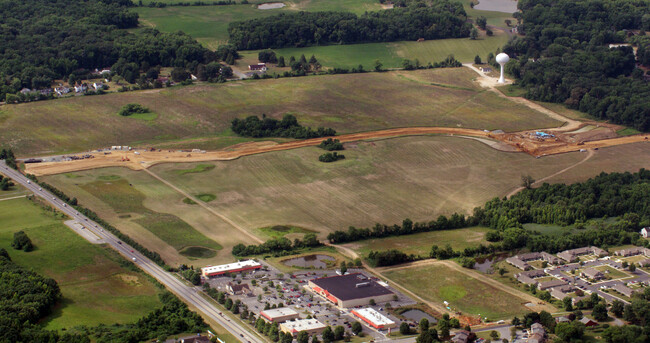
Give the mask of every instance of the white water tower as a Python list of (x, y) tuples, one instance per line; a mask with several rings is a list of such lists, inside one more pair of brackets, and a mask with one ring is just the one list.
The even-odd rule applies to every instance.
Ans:
[(504, 72), (504, 66), (509, 60), (509, 56), (505, 53), (500, 53), (496, 56), (496, 60), (498, 64), (499, 63), (501, 68), (500, 77), (498, 81), (498, 83), (505, 83)]

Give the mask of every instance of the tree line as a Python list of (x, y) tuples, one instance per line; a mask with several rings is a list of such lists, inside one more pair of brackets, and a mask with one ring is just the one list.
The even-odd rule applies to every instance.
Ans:
[(129, 0), (94, 0), (82, 1), (50, 0), (25, 0), (20, 2), (3, 1), (0, 5), (0, 14), (3, 19), (3, 28), (0, 32), (0, 38), (3, 48), (0, 52), (0, 98), (5, 99), (6, 94), (15, 94), (23, 88), (39, 89), (49, 88), (54, 80), (63, 79), (68, 80), (71, 75), (76, 79), (88, 78), (93, 69), (111, 67), (121, 59), (126, 63), (132, 63), (145, 72), (151, 66), (195, 68), (199, 63), (207, 63), (217, 60), (217, 55), (199, 44), (196, 40), (183, 33), (164, 33), (148, 28), (131, 32), (126, 30), (138, 27), (138, 14), (127, 9), (133, 3)]
[(515, 13), (521, 24), (518, 28), (526, 37), (517, 37), (506, 44), (502, 50), (514, 58), (507, 65), (507, 71), (518, 79), (517, 83), (526, 89), (526, 98), (565, 104), (570, 108), (585, 112), (597, 118), (631, 126), (642, 131), (650, 131), (650, 85), (643, 78), (643, 70), (636, 68), (636, 63), (648, 63), (644, 45), (637, 61), (631, 47), (627, 46), (609, 48), (609, 43), (624, 43), (631, 30), (650, 30), (650, 2), (631, 0), (522, 0), (517, 4), (522, 13)]
[(244, 119), (235, 118), (231, 123), (231, 127), (232, 131), (241, 136), (250, 137), (284, 137), (300, 139), (316, 138), (336, 135), (336, 130), (329, 128), (324, 128), (320, 127), (315, 130), (308, 127), (304, 127), (298, 123), (296, 117), (290, 114), (285, 114), (281, 120), (267, 117), (264, 113), (261, 120), (256, 116), (250, 116)]
[(241, 243), (234, 246), (232, 250), (232, 255), (237, 256), (245, 256), (265, 254), (286, 255), (290, 252), (305, 248), (321, 246), (322, 244), (317, 238), (314, 233), (306, 233), (301, 241), (299, 238), (294, 239), (293, 243), (288, 239), (284, 237), (269, 240), (259, 245), (249, 245), (247, 246)]
[(268, 17), (230, 23), (228, 30), (231, 43), (241, 50), (292, 47), (301, 47), (315, 45), (340, 44), (349, 44), (367, 42), (387, 42), (400, 40), (435, 39), (468, 37), (472, 25), (466, 22), (467, 16), (462, 4), (445, 0), (437, 0), (427, 3), (415, 3), (404, 8), (398, 8), (388, 11), (367, 12), (360, 16), (345, 12), (306, 12), (284, 13)]

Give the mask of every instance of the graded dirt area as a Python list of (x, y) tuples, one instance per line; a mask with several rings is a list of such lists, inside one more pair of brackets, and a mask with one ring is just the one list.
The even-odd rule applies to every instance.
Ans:
[[(58, 162), (26, 163), (25, 172), (39, 176), (106, 167), (122, 166), (135, 170), (142, 170), (159, 163), (216, 161), (236, 159), (240, 157), (275, 151), (287, 150), (319, 145), (323, 138), (317, 138), (284, 143), (266, 142), (245, 143), (215, 151), (209, 151), (138, 149), (129, 151), (103, 151), (91, 153), (92, 158)], [(336, 136), (343, 143), (367, 140), (405, 136), (438, 134), (467, 136), (493, 140), (507, 144), (517, 151), (521, 151), (537, 157), (576, 151), (648, 141), (648, 136), (642, 134), (623, 137), (587, 141), (583, 139), (594, 138), (592, 131), (574, 133), (550, 130), (534, 131), (526, 131), (515, 133), (495, 133), (483, 130), (441, 127), (412, 127), (359, 133)], [(604, 128), (603, 132), (597, 135), (610, 136), (615, 128)], [(547, 138), (542, 138), (537, 132), (548, 134)]]

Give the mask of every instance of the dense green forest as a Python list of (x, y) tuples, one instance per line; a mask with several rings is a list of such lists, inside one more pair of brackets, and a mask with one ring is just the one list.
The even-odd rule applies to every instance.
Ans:
[[(564, 103), (569, 107), (612, 122), (632, 126), (639, 130), (650, 131), (650, 85), (643, 78), (643, 70), (635, 68), (636, 59), (632, 48), (628, 46), (609, 48), (609, 43), (624, 43), (631, 32), (627, 30), (650, 30), (650, 2), (639, 0), (520, 0), (518, 6), (522, 13), (515, 13), (522, 23), (517, 29), (526, 36), (516, 38), (507, 43), (503, 50), (515, 59), (507, 65), (507, 70), (518, 79), (518, 83), (526, 89), (528, 98), (549, 102)], [(644, 49), (638, 62), (648, 63)]]
[(295, 116), (286, 113), (281, 120), (267, 117), (264, 113), (261, 120), (256, 116), (250, 116), (242, 120), (237, 118), (232, 121), (231, 126), (232, 131), (239, 135), (247, 137), (283, 137), (301, 139), (315, 138), (329, 136), (334, 136), (336, 133), (335, 129), (319, 127), (316, 131), (308, 127), (304, 127), (299, 124)]
[(388, 11), (367, 12), (359, 17), (353, 13), (337, 12), (308, 12), (284, 13), (269, 17), (231, 23), (229, 27), (230, 43), (243, 50), (335, 44), (346, 44), (366, 42), (385, 42), (401, 40), (434, 39), (468, 37), (472, 26), (467, 21), (467, 15), (461, 3), (444, 0), (437, 0), (427, 4), (420, 2), (411, 4), (404, 8), (398, 8)]
[(193, 68), (200, 63), (206, 63), (216, 60), (216, 54), (203, 47), (191, 37), (182, 33), (162, 33), (153, 29), (145, 29), (130, 33), (126, 30), (138, 26), (138, 15), (127, 8), (132, 4), (130, 0), (97, 0), (77, 1), (55, 0), (26, 0), (22, 1), (0, 0), (0, 14), (3, 19), (0, 28), (0, 97), (17, 92), (24, 87), (37, 89), (49, 87), (54, 79), (67, 79), (72, 75), (74, 79), (84, 78), (96, 68), (110, 67), (119, 61), (122, 65), (127, 64), (138, 72), (157, 65)]

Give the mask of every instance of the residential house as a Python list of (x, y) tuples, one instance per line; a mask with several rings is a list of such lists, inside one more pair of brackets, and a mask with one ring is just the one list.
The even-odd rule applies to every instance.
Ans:
[(538, 323), (534, 323), (536, 324), (531, 325), (531, 329), (529, 331), (529, 337), (527, 341), (527, 342), (532, 343), (541, 343), (545, 341), (546, 332), (544, 328), (541, 324)]
[(81, 85), (76, 85), (75, 84), (74, 89), (76, 93), (81, 93), (85, 92), (88, 88), (87, 84), (79, 84)]
[(564, 286), (568, 284), (566, 281), (558, 279), (554, 279), (556, 280), (546, 281), (548, 282), (542, 282), (538, 284), (538, 289), (541, 290), (546, 290), (551, 288)]
[(593, 268), (585, 268), (581, 273), (582, 276), (592, 280), (601, 280), (605, 278), (605, 276), (602, 272), (597, 270)]
[(611, 287), (611, 289), (625, 296), (630, 297), (636, 291), (628, 287), (621, 283), (618, 283)]
[(635, 248), (625, 249), (619, 250), (615, 252), (615, 255), (623, 257), (627, 257), (639, 255), (643, 255), (649, 257), (650, 257), (650, 249), (645, 248), (641, 247), (633, 247)]
[(55, 91), (58, 96), (61, 96), (69, 93), (70, 92), (70, 88), (63, 86), (55, 88)]
[(199, 335), (197, 336), (188, 337), (184, 338), (181, 338), (180, 342), (183, 343), (208, 343), (211, 341), (210, 340), (207, 336), (203, 336)]
[(586, 247), (569, 250), (567, 250), (557, 254), (557, 256), (563, 259), (568, 262), (576, 262), (579, 256), (586, 255), (591, 255), (589, 254), (595, 255), (599, 257), (603, 257), (608, 255), (607, 251), (594, 246)]
[(96, 90), (103, 89), (104, 86), (103, 83), (93, 83), (93, 88)]
[(643, 260), (639, 262), (638, 261), (639, 266), (643, 267), (647, 267), (650, 266), (650, 259), (646, 259), (644, 260)]
[(248, 66), (249, 70), (254, 71), (260, 71), (264, 72), (267, 71), (267, 67), (265, 63), (259, 63), (256, 65), (250, 65)]
[(645, 227), (641, 229), (640, 233), (642, 237), (647, 238), (649, 237), (650, 229), (650, 227)]
[(515, 275), (515, 278), (522, 283), (527, 284), (537, 284), (537, 281), (533, 279), (545, 276), (547, 274), (542, 270), (532, 270), (530, 271), (526, 271), (519, 273)]
[(595, 321), (586, 317), (584, 317), (579, 321), (582, 323), (587, 327), (595, 326), (599, 324)]
[(31, 93), (32, 91), (32, 90), (28, 88), (24, 88), (20, 90), (20, 93), (25, 95)]
[(529, 264), (524, 261), (523, 261), (516, 256), (508, 258), (505, 261), (516, 267), (524, 271), (532, 269), (532, 268)]
[(564, 316), (560, 316), (560, 317), (555, 318), (556, 323), (568, 322), (572, 322), (571, 321), (568, 317)]
[(238, 284), (228, 283), (226, 287), (227, 291), (232, 295), (237, 295), (248, 294), (252, 293), (252, 292), (248, 284)]
[(466, 343), (469, 341), (470, 333), (470, 332), (463, 330), (459, 330), (461, 331), (457, 331), (453, 337), (451, 339), (452, 342), (457, 343)]

